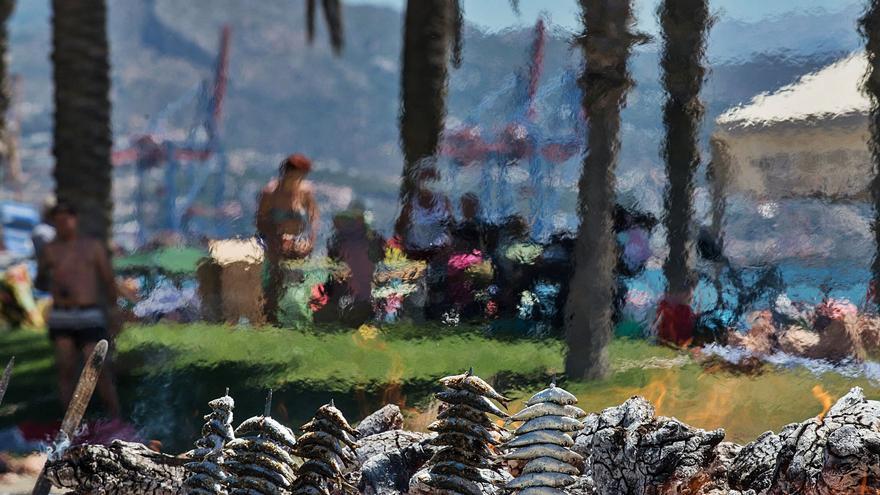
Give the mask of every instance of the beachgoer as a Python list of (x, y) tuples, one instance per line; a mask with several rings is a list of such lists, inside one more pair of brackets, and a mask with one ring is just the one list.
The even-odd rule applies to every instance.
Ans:
[(462, 195), (459, 201), (459, 207), (461, 215), (460, 219), (455, 224), (452, 233), (454, 252), (471, 252), (475, 250), (485, 251), (483, 231), (483, 224), (479, 217), (480, 213), (480, 203), (476, 194), (472, 193), (467, 193)]
[(272, 324), (278, 324), (278, 304), (282, 294), (285, 275), (282, 266), (282, 261), (307, 258), (311, 253), (317, 236), (318, 220), (318, 208), (310, 185), (305, 179), (312, 167), (311, 161), (302, 154), (294, 154), (283, 160), (279, 168), (279, 177), (271, 181), (262, 191), (259, 198), (256, 224), (258, 233), (265, 245), (265, 255), (267, 275), (264, 286), (264, 311), (267, 321)]
[(44, 247), (55, 238), (56, 233), (55, 229), (51, 224), (50, 214), (56, 203), (54, 197), (50, 197), (44, 201), (41, 216), (40, 223), (35, 226), (31, 234), (31, 238), (34, 249), (34, 258), (39, 260)]
[(482, 305), (477, 299), (477, 293), (486, 289), (490, 281), (490, 276), (481, 277), (476, 275), (489, 275), (478, 270), (487, 258), (485, 249), (483, 224), (480, 218), (480, 202), (475, 193), (465, 193), (459, 200), (460, 219), (455, 223), (452, 233), (453, 253), (449, 259), (447, 272), (448, 292), (449, 299), (461, 318), (468, 319), (480, 316), (485, 312)]
[(628, 292), (627, 280), (631, 280), (643, 273), (652, 254), (650, 246), (651, 233), (657, 224), (657, 220), (650, 212), (643, 212), (617, 204), (613, 216), (614, 221), (613, 229), (617, 237), (618, 245), (618, 259), (615, 270), (617, 278), (617, 290), (615, 294), (612, 320), (616, 324), (621, 322)]
[(419, 175), (419, 186), (417, 192), (403, 207), (395, 227), (395, 233), (401, 238), (405, 254), (410, 258), (427, 262), (428, 303), (425, 309), (428, 318), (440, 318), (446, 309), (445, 298), (445, 285), (446, 267), (452, 243), (451, 229), (453, 224), (452, 208), (449, 200), (444, 194), (433, 191), (428, 184), (439, 180), (439, 173), (433, 168), (425, 168)]
[(497, 315), (502, 318), (509, 318), (517, 314), (519, 302), (523, 292), (531, 287), (535, 276), (536, 264), (543, 248), (531, 242), (528, 222), (520, 215), (511, 215), (502, 223), (498, 231), (498, 239), (496, 249), (492, 256), (495, 276), (494, 284), (497, 289), (495, 299), (497, 306)]
[[(38, 264), (39, 272), (44, 275), (38, 278), (48, 284), (39, 289), (50, 291), (53, 299), (53, 305), (48, 318), (49, 335), (55, 350), (61, 400), (65, 407), (72, 398), (77, 377), (80, 356), (87, 358), (92, 352), (96, 344), (103, 339), (112, 340), (117, 328), (115, 322), (117, 292), (108, 250), (101, 241), (79, 235), (77, 212), (72, 205), (61, 203), (52, 209), (49, 216), (57, 234), (55, 238), (43, 247)], [(120, 413), (119, 401), (109, 368), (105, 366), (98, 382), (97, 387), (108, 415), (116, 419)]]
[(375, 265), (382, 259), (384, 241), (379, 234), (368, 226), (364, 209), (361, 203), (354, 201), (347, 210), (339, 213), (333, 217), (334, 232), (328, 243), (327, 256), (335, 261), (345, 263), (349, 270), (348, 278), (340, 281), (332, 280), (325, 284), (325, 292), (328, 302), (321, 314), (315, 314), (316, 321), (323, 320), (340, 320), (346, 325), (357, 327), (367, 321), (372, 315), (372, 284)]

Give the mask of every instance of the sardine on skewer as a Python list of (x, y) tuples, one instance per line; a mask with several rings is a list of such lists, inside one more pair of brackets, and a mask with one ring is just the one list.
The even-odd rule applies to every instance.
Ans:
[(235, 431), (236, 437), (243, 437), (253, 433), (258, 434), (265, 439), (267, 437), (281, 444), (285, 447), (291, 449), (296, 445), (296, 440), (292, 431), (272, 418), (267, 416), (255, 416), (244, 421)]
[(341, 458), (346, 460), (353, 461), (356, 457), (353, 450), (334, 436), (326, 432), (319, 431), (309, 432), (302, 436), (298, 440), (298, 448), (307, 445), (316, 444), (328, 448)]
[(501, 446), (504, 449), (518, 448), (538, 444), (552, 444), (559, 445), (563, 447), (572, 447), (575, 443), (573, 438), (568, 434), (559, 430), (535, 430), (515, 437)]
[(546, 472), (550, 472), (566, 474), (576, 476), (581, 474), (578, 468), (567, 463), (551, 457), (538, 457), (528, 461), (521, 469), (521, 474), (539, 473)]
[(336, 407), (332, 400), (331, 403), (320, 407), (316, 413), (315, 418), (322, 418), (330, 421), (343, 431), (356, 438), (360, 437), (360, 432), (352, 427), (350, 425), (340, 410)]
[(509, 482), (504, 486), (509, 489), (520, 489), (534, 487), (539, 487), (562, 488), (575, 483), (576, 479), (572, 476), (567, 474), (551, 472), (533, 472), (524, 474)]
[(342, 413), (332, 401), (318, 409), (314, 418), (301, 428), (306, 433), (299, 438), (294, 452), (305, 460), (298, 470), (299, 477), (289, 492), (293, 495), (306, 495), (329, 494), (331, 487), (345, 491), (351, 487), (343, 480), (342, 475), (349, 467), (354, 467), (357, 463), (355, 451), (357, 444), (355, 439), (360, 433), (352, 428)]
[(202, 429), (202, 437), (195, 442), (195, 449), (187, 453), (188, 457), (194, 461), (184, 464), (187, 475), (184, 481), (184, 491), (199, 495), (226, 495), (230, 477), (226, 469), (225, 460), (225, 446), (235, 438), (231, 424), (233, 417), (234, 401), (228, 394), (228, 388), (226, 393), (223, 397), (209, 401), (212, 412), (204, 416), (206, 422)]
[(294, 460), (288, 452), (272, 441), (260, 438), (238, 438), (232, 440), (225, 445), (229, 449), (245, 451), (252, 453), (262, 453), (274, 458), (285, 464), (294, 465)]
[(425, 483), (432, 487), (441, 489), (450, 490), (466, 495), (482, 495), (483, 493), (478, 484), (472, 480), (467, 479), (456, 475), (442, 474), (430, 472)]
[(529, 460), (541, 457), (550, 457), (570, 464), (577, 467), (583, 466), (584, 458), (570, 449), (558, 445), (546, 444), (539, 444), (525, 447), (506, 453), (502, 457), (507, 460)]
[(525, 408), (505, 420), (511, 422), (526, 421), (544, 416), (565, 416), (577, 419), (583, 418), (587, 415), (585, 411), (573, 405), (563, 405), (550, 402), (542, 402)]
[(523, 423), (513, 434), (520, 435), (539, 430), (557, 430), (565, 432), (573, 432), (582, 430), (584, 426), (581, 422), (573, 418), (562, 416), (542, 416)]
[(437, 432), (455, 432), (468, 435), (494, 445), (500, 444), (500, 442), (490, 430), (467, 420), (455, 418), (450, 418), (443, 420), (438, 420), (428, 425), (427, 430)]
[(544, 486), (540, 486), (538, 487), (530, 487), (522, 489), (517, 492), (517, 495), (568, 495), (568, 492), (560, 489)]
[(551, 383), (550, 387), (539, 392), (526, 401), (525, 404), (529, 406), (544, 402), (548, 402), (563, 405), (572, 405), (577, 403), (577, 399), (574, 395), (559, 387), (557, 387), (555, 383)]
[(452, 404), (460, 404), (467, 405), (481, 411), (489, 413), (502, 418), (506, 418), (510, 415), (503, 411), (485, 397), (466, 390), (451, 390), (453, 389), (434, 394), (440, 400)]
[(499, 402), (506, 407), (512, 400), (498, 393), (494, 388), (481, 378), (473, 374), (473, 367), (468, 372), (458, 375), (448, 376), (440, 379), (440, 383), (446, 387), (458, 390), (466, 390), (489, 398)]

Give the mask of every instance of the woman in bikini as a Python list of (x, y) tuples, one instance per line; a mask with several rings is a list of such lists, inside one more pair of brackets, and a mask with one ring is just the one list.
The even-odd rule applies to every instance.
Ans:
[(305, 178), (311, 169), (311, 161), (303, 155), (295, 154), (286, 158), (279, 167), (279, 177), (271, 181), (262, 191), (259, 199), (256, 223), (259, 236), (264, 240), (267, 271), (264, 290), (264, 313), (268, 323), (278, 324), (278, 303), (283, 290), (284, 278), (283, 261), (307, 258), (311, 254), (317, 237), (318, 217), (318, 208), (311, 189)]

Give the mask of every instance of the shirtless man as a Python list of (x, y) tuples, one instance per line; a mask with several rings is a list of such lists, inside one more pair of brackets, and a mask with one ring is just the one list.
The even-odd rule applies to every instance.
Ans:
[[(49, 291), (54, 299), (48, 322), (50, 338), (54, 346), (58, 371), (61, 401), (65, 407), (71, 400), (78, 374), (80, 355), (86, 360), (100, 339), (110, 339), (110, 324), (107, 314), (115, 314), (116, 298), (116, 288), (112, 269), (107, 249), (100, 241), (79, 236), (77, 214), (72, 205), (60, 203), (51, 210), (49, 217), (57, 232), (56, 239), (45, 245), (39, 260), (39, 277), (47, 286), (37, 288)], [(117, 418), (120, 412), (118, 396), (108, 369), (105, 366), (97, 386), (108, 416)]]
[(305, 178), (311, 169), (311, 161), (303, 155), (295, 154), (285, 159), (280, 165), (278, 178), (271, 181), (262, 191), (258, 201), (256, 224), (258, 233), (265, 243), (265, 253), (267, 273), (264, 289), (264, 312), (268, 322), (273, 325), (278, 323), (278, 303), (283, 291), (284, 274), (281, 264), (284, 260), (302, 259), (311, 254), (316, 240), (319, 220), (317, 204), (312, 191)]

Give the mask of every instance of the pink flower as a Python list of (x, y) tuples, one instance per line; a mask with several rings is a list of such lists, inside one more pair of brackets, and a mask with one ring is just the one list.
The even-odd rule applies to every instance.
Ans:
[(389, 315), (396, 314), (402, 306), (403, 298), (400, 294), (392, 294), (387, 297), (385, 301), (385, 313)]
[(482, 254), (479, 250), (475, 250), (471, 253), (465, 253), (453, 255), (448, 262), (448, 266), (451, 270), (458, 271), (463, 271), (472, 266), (479, 264), (482, 260)]

